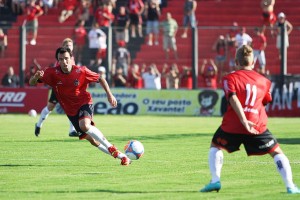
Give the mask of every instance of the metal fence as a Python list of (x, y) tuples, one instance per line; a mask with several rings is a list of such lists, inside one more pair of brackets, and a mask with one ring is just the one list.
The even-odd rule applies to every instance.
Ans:
[[(162, 89), (174, 89), (171, 85), (169, 76), (174, 76), (178, 76), (178, 89), (183, 88), (220, 87), (220, 81), (223, 75), (234, 69), (234, 56), (235, 48), (230, 40), (242, 27), (199, 27), (194, 32), (190, 28), (187, 38), (182, 38), (183, 28), (180, 26), (175, 37), (176, 43), (176, 50), (175, 54), (171, 43), (170, 50), (166, 51), (164, 38), (166, 38), (162, 29), (160, 29), (156, 39), (155, 34), (152, 41), (149, 42), (149, 36), (146, 31), (146, 27), (143, 27), (142, 36), (132, 37), (131, 32), (128, 30), (128, 39), (124, 44), (117, 39), (116, 29), (105, 30), (107, 49), (96, 53), (89, 48), (89, 43), (88, 34), (92, 27), (85, 27), (86, 33), (85, 39), (82, 48), (78, 48), (79, 44), (75, 42), (74, 47), (75, 60), (76, 64), (84, 65), (93, 71), (98, 72), (100, 66), (103, 66), (106, 70), (107, 79), (112, 86), (115, 86), (113, 78), (116, 73), (113, 66), (119, 67), (116, 61), (116, 53), (119, 47), (126, 48), (130, 53), (131, 59), (128, 68), (124, 68), (127, 78), (129, 77), (133, 66), (138, 65), (140, 73), (152, 66), (156, 66), (161, 75), (161, 83)], [(44, 26), (38, 27), (37, 45), (31, 45), (30, 42), (32, 36), (30, 32), (21, 39), (21, 28), (11, 27), (7, 27), (8, 41), (8, 46), (0, 59), (1, 75), (4, 74), (8, 66), (13, 66), (15, 72), (20, 74), (20, 78), (24, 81), (32, 66), (36, 65), (36, 61), (43, 67), (47, 67), (55, 63), (54, 53), (65, 38), (70, 38), (76, 41), (74, 33), (76, 27), (63, 27), (63, 28)], [(279, 75), (281, 71), (280, 55), (276, 45), (277, 35), (271, 35), (271, 31), (267, 29), (265, 33), (267, 40), (267, 46), (265, 50), (266, 60), (265, 71), (266, 75)], [(295, 27), (289, 37), (289, 45), (287, 52), (287, 74), (300, 74), (300, 64), (299, 55), (300, 39), (299, 27)], [(255, 27), (245, 27), (248, 34), (253, 38)], [(260, 70), (258, 61), (255, 65), (255, 70)], [(172, 70), (177, 68), (174, 75)], [(132, 87), (129, 83), (125, 87)], [(223, 42), (226, 42), (223, 49)], [(183, 80), (186, 76), (188, 80)], [(171, 39), (169, 42), (175, 42)], [(212, 67), (216, 64), (216, 68)]]

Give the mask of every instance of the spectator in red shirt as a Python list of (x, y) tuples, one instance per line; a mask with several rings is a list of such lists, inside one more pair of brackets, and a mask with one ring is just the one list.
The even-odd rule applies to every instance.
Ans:
[(129, 158), (109, 142), (102, 133), (95, 125), (93, 121), (93, 102), (91, 94), (87, 91), (88, 83), (99, 82), (105, 91), (106, 93), (109, 104), (113, 107), (117, 107), (117, 100), (113, 95), (105, 79), (97, 73), (90, 71), (88, 68), (74, 65), (72, 65), (72, 54), (70, 48), (59, 47), (56, 52), (59, 64), (57, 67), (52, 68), (48, 68), (44, 70), (39, 70), (34, 74), (29, 81), (30, 85), (36, 85), (38, 80), (39, 80), (54, 88), (54, 91), (59, 102), (69, 119), (80, 134), (78, 139), (84, 139), (88, 135), (98, 142), (99, 146), (96, 146), (103, 152), (121, 160), (121, 165), (129, 165), (131, 162)]
[(191, 74), (192, 69), (190, 67), (184, 66), (183, 67), (183, 71), (181, 76), (180, 77), (180, 88), (188, 89), (192, 89), (193, 85), (192, 76), (192, 72)]
[(204, 80), (204, 87), (206, 88), (217, 89), (217, 85), (218, 71), (217, 67), (214, 62), (213, 59), (210, 59), (209, 64), (206, 59), (204, 59), (202, 64), (200, 73), (202, 76)]
[(251, 38), (253, 39), (252, 44), (253, 51), (254, 55), (254, 66), (258, 58), (259, 63), (259, 67), (258, 72), (262, 74), (265, 74), (265, 70), (266, 62), (265, 52), (264, 51), (267, 45), (267, 41), (265, 36), (263, 32), (257, 27), (254, 29), (255, 35)]
[(85, 25), (85, 21), (83, 20), (81, 20), (77, 26), (76, 26), (73, 34), (74, 48), (75, 62), (76, 60), (77, 65), (81, 65), (82, 63), (82, 57), (83, 49), (86, 43), (87, 36), (87, 32), (84, 26)]
[(103, 30), (104, 27), (106, 27), (106, 28), (110, 26), (114, 19), (115, 18), (113, 13), (112, 12), (112, 5), (110, 4), (104, 4), (100, 6), (99, 6), (95, 13), (95, 20)]
[(273, 100), (270, 92), (271, 82), (266, 78), (253, 70), (253, 50), (249, 45), (244, 45), (237, 50), (236, 56), (236, 60), (239, 70), (229, 74), (223, 78), (223, 87), (228, 104), (227, 110), (224, 115), (222, 123), (215, 133), (212, 140), (209, 152), (209, 165), (212, 178), (210, 183), (200, 190), (200, 192), (206, 192), (219, 191), (221, 188), (220, 176), (223, 163), (223, 154), (221, 149), (225, 149), (230, 153), (239, 150), (240, 145), (243, 144), (248, 155), (260, 155), (269, 154), (273, 159), (278, 171), (282, 178), (287, 189), (287, 193), (300, 193), (300, 189), (297, 188), (293, 182), (291, 167), (288, 159), (280, 148), (279, 144), (267, 127), (267, 116), (265, 106)]
[(134, 38), (136, 37), (136, 26), (138, 30), (139, 37), (143, 37), (142, 30), (142, 22), (143, 24), (142, 18), (142, 14), (144, 10), (144, 4), (142, 0), (129, 0), (129, 6), (128, 4), (130, 20), (131, 32), (131, 37)]
[(82, 21), (82, 20), (86, 22), (88, 22), (88, 21), (90, 17), (90, 13), (91, 5), (92, 5), (90, 0), (81, 0), (79, 8), (75, 10), (75, 14), (77, 17), (77, 21)]
[(71, 16), (72, 16), (74, 11), (78, 5), (78, 1), (76, 0), (63, 0), (63, 8), (59, 17), (58, 21), (61, 23), (62, 23), (66, 20)]
[(36, 45), (37, 34), (38, 26), (38, 17), (40, 17), (44, 13), (42, 8), (38, 5), (36, 5), (36, 0), (31, 0), (30, 3), (29, 7), (27, 9), (27, 15), (25, 20), (23, 24), (26, 25), (26, 30), (28, 31), (32, 31), (32, 39), (30, 42), (31, 45)]
[(261, 5), (262, 12), (263, 24), (263, 28), (262, 32), (265, 32), (266, 26), (270, 26), (271, 33), (273, 36), (274, 32), (273, 29), (275, 22), (276, 24), (277, 18), (274, 12), (274, 10), (275, 0), (261, 0), (260, 7)]
[(129, 70), (128, 81), (128, 86), (136, 89), (140, 89), (143, 88), (143, 80), (141, 74), (139, 70), (139, 65), (137, 64), (133, 64), (130, 71)]

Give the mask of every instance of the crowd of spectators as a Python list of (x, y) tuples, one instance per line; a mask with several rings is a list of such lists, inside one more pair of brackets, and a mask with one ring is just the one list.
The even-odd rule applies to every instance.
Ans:
[[(32, 30), (32, 39), (28, 43), (32, 45), (36, 45), (38, 23), (38, 19), (42, 14), (47, 15), (49, 9), (58, 8), (62, 11), (58, 17), (58, 23), (64, 23), (71, 15), (76, 17), (72, 39), (74, 40), (74, 57), (77, 65), (82, 65), (84, 49), (86, 47), (88, 51), (89, 61), (86, 65), (93, 71), (98, 71), (100, 66), (105, 68), (106, 75), (110, 74), (112, 85), (116, 87), (150, 88), (159, 89), (163, 88), (176, 89), (183, 87), (180, 83), (185, 82), (186, 88), (191, 88), (191, 72), (190, 67), (184, 66), (177, 66), (176, 63), (172, 63), (170, 69), (167, 64), (157, 67), (154, 62), (148, 66), (140, 66), (136, 63), (132, 63), (130, 50), (126, 47), (131, 39), (144, 36), (142, 26), (145, 25), (146, 43), (150, 46), (155, 45), (159, 45), (159, 30), (163, 36), (162, 47), (165, 53), (166, 62), (170, 62), (171, 58), (175, 60), (179, 59), (177, 51), (176, 39), (176, 35), (178, 31), (178, 24), (170, 12), (164, 13), (160, 9), (166, 5), (167, 0), (47, 0), (30, 0), (28, 1), (0, 0), (8, 5), (16, 15), (27, 15), (25, 22), (28, 31)], [(215, 88), (215, 84), (207, 83), (208, 78), (204, 76), (213, 72), (217, 79), (216, 85), (218, 85), (222, 76), (230, 71), (235, 69), (235, 63), (234, 58), (236, 49), (244, 44), (249, 44), (253, 46), (255, 53), (255, 61), (259, 60), (259, 66), (258, 71), (263, 74), (266, 73), (266, 60), (264, 52), (267, 45), (266, 41), (265, 30), (269, 27), (273, 35), (277, 33), (277, 40), (280, 41), (279, 31), (279, 27), (285, 25), (287, 28), (286, 44), (288, 47), (288, 36), (293, 28), (290, 22), (287, 21), (284, 13), (280, 13), (277, 17), (274, 12), (275, 0), (261, 0), (262, 16), (263, 20), (262, 27), (257, 27), (252, 34), (248, 33), (245, 27), (240, 27), (237, 22), (234, 22), (231, 29), (226, 33), (218, 37), (213, 45), (213, 49), (216, 53), (214, 60), (208, 58), (203, 60), (203, 64), (212, 66), (200, 68), (199, 79), (203, 87)], [(189, 27), (196, 27), (196, 22), (195, 14), (197, 7), (197, 0), (185, 0), (182, 12), (184, 28), (180, 38), (187, 38)], [(107, 58), (107, 27), (114, 26), (114, 45), (111, 71), (108, 71), (107, 63), (105, 61)], [(0, 49), (2, 58), (7, 45), (7, 37), (4, 32), (0, 30)], [(152, 75), (153, 83), (151, 87), (149, 85), (150, 81), (149, 75)], [(165, 81), (158, 81), (158, 76), (160, 80), (165, 78)]]

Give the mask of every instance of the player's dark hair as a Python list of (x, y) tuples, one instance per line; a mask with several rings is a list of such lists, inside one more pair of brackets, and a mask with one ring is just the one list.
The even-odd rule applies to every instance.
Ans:
[(242, 67), (244, 66), (248, 66), (252, 64), (253, 60), (253, 49), (248, 45), (244, 45), (238, 49), (236, 53), (236, 57), (235, 58), (238, 65)]
[(60, 47), (56, 50), (55, 57), (57, 61), (58, 59), (58, 54), (63, 54), (67, 52), (70, 54), (70, 57), (74, 56), (73, 55), (70, 49), (65, 47)]

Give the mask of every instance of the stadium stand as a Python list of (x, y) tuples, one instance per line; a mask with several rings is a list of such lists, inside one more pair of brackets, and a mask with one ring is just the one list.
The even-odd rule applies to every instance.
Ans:
[[(227, 30), (223, 27), (230, 27), (233, 22), (238, 22), (239, 26), (247, 26), (249, 34), (253, 34), (252, 29), (256, 26), (262, 27), (262, 17), (260, 5), (260, 0), (251, 1), (245, 0), (226, 0), (222, 1), (208, 0), (197, 0), (198, 4), (196, 14), (199, 29), (198, 33), (199, 37), (198, 45), (199, 53), (199, 66), (203, 58), (214, 58), (215, 53), (212, 49), (212, 46), (216, 38), (221, 34), (225, 35)], [(155, 61), (160, 68), (165, 61), (164, 57), (164, 53), (161, 46), (148, 46), (145, 42), (141, 47), (141, 51), (137, 53), (136, 57), (133, 61), (139, 64), (144, 63), (150, 63)], [(300, 46), (299, 39), (300, 35), (298, 30), (294, 29), (290, 37), (290, 46), (288, 49), (288, 73), (295, 74), (300, 74), (300, 67), (299, 53), (297, 50)], [(289, 21), (293, 24), (294, 28), (300, 25), (300, 16), (299, 14), (300, 8), (297, 1), (287, 0), (276, 0), (275, 9), (275, 13), (284, 12), (287, 16)], [(266, 31), (268, 45), (266, 51), (267, 66), (266, 67), (270, 72), (270, 74), (280, 74), (280, 62), (278, 58), (278, 51), (276, 48), (276, 37), (271, 37), (270, 32)], [(175, 62), (180, 66), (183, 65), (191, 65), (191, 38), (183, 39), (179, 36), (183, 33), (179, 31), (177, 38), (177, 43), (179, 60), (169, 60), (170, 63)], [(169, 12), (172, 13), (172, 17), (175, 18), (180, 26), (182, 25), (183, 9), (184, 1), (173, 0), (169, 0), (167, 8), (163, 8), (163, 13)], [(213, 26), (218, 28), (214, 30)]]
[[(38, 31), (37, 44), (34, 46), (30, 45), (26, 45), (26, 68), (28, 69), (33, 63), (33, 59), (36, 58), (41, 66), (48, 66), (55, 61), (54, 53), (55, 49), (59, 47), (63, 39), (72, 35), (73, 28), (76, 20), (74, 16), (69, 19), (61, 24), (58, 21), (58, 17), (60, 12), (60, 8), (53, 8), (49, 10), (48, 15), (44, 15), (39, 18), (39, 27)], [(5, 53), (5, 57), (1, 58), (0, 67), (0, 72), (6, 71), (8, 66), (13, 66), (16, 73), (19, 73), (19, 57), (20, 53), (19, 28), (22, 24), (25, 18), (25, 15), (19, 15), (15, 21), (12, 25), (7, 31), (8, 37), (8, 47)]]
[[(198, 5), (196, 13), (199, 29), (199, 40), (198, 44), (199, 52), (199, 67), (203, 58), (212, 58), (216, 55), (212, 48), (213, 44), (218, 35), (227, 33), (225, 27), (231, 26), (234, 21), (238, 22), (239, 26), (245, 26), (251, 28), (262, 25), (261, 10), (259, 4), (260, 0), (249, 1), (247, 0), (225, 0), (221, 1), (209, 0), (198, 0)], [(44, 67), (54, 62), (54, 57), (53, 52), (60, 44), (63, 39), (72, 35), (73, 28), (76, 20), (74, 15), (62, 24), (58, 23), (58, 17), (60, 13), (60, 8), (51, 8), (46, 16), (44, 15), (39, 18), (39, 26), (37, 42), (36, 46), (26, 45), (27, 51), (27, 56), (26, 67), (29, 68), (34, 58), (37, 58), (39, 63)], [(295, 28), (290, 36), (290, 46), (288, 49), (288, 73), (295, 74), (300, 74), (300, 67), (299, 52), (300, 44), (299, 39), (300, 37), (299, 30), (295, 27), (300, 26), (300, 17), (299, 13), (300, 9), (298, 1), (288, 0), (276, 0), (275, 9), (275, 13), (284, 12)], [(160, 69), (166, 61), (161, 42), (159, 46), (149, 46), (144, 38), (133, 40), (128, 44), (128, 48), (133, 51), (132, 56), (134, 63), (141, 64), (145, 63), (149, 64), (154, 61)], [(8, 36), (8, 47), (4, 58), (0, 58), (0, 78), (9, 66), (13, 66), (17, 74), (19, 71), (19, 27), (23, 22), (25, 16), (20, 14), (7, 32)], [(191, 66), (191, 37), (184, 39), (180, 37), (182, 30), (179, 30), (177, 37), (177, 43), (179, 60), (169, 59), (168, 63), (177, 63), (180, 67), (184, 65)], [(270, 70), (270, 74), (276, 74), (280, 73), (280, 68), (278, 56), (278, 52), (276, 48), (276, 39), (266, 32), (268, 43), (266, 51), (267, 63), (267, 69)], [(182, 24), (184, 0), (168, 0), (167, 7), (162, 8), (162, 16), (167, 12), (171, 12), (174, 19), (175, 17), (180, 27)], [(213, 30), (213, 26), (218, 28)], [(250, 35), (253, 32), (249, 31)]]

